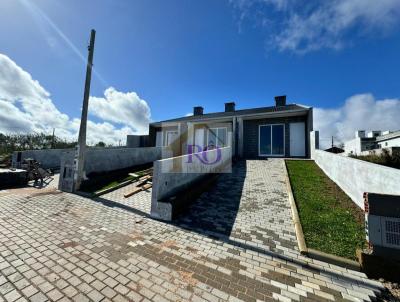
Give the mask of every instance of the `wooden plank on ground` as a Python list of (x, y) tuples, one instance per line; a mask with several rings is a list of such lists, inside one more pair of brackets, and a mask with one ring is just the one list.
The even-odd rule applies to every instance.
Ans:
[(150, 184), (146, 184), (141, 187), (143, 188), (141, 189), (146, 190), (152, 187), (152, 185)]
[(136, 185), (138, 187), (140, 187), (146, 184), (147, 183), (152, 181), (152, 180), (151, 176), (150, 178), (143, 180)]
[(125, 199), (126, 198), (131, 196), (143, 190), (142, 189), (141, 187), (137, 187), (135, 188), (131, 191), (127, 193), (124, 194)]
[(141, 177), (140, 176), (139, 181), (146, 180), (152, 178), (152, 176), (150, 175), (146, 175)]

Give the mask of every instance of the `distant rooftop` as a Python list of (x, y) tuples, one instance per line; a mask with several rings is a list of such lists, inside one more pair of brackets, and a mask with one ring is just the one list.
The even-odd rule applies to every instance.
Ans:
[(378, 141), (383, 141), (389, 139), (400, 137), (400, 130), (395, 131), (391, 132), (390, 132), (386, 134), (378, 136), (376, 139)]

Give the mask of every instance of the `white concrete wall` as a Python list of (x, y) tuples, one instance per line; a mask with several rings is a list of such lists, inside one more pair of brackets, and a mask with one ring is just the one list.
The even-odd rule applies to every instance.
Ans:
[(313, 158), (314, 158), (315, 154), (315, 150), (319, 149), (319, 131), (311, 131), (310, 134), (310, 148), (310, 157)]
[(122, 169), (138, 165), (149, 163), (162, 158), (162, 152), (164, 151), (162, 147), (146, 147), (142, 148), (110, 148), (88, 149), (85, 158), (85, 166), (84, 170), (87, 175), (93, 172), (104, 172)]
[[(166, 148), (160, 147), (132, 148), (119, 147), (112, 147), (108, 148), (87, 148), (85, 167), (86, 174), (93, 172), (102, 172), (116, 170), (151, 162), (162, 158), (162, 151), (165, 158), (165, 154), (170, 154)], [(70, 157), (74, 152), (75, 149), (46, 149), (44, 150), (29, 150), (21, 152), (21, 161), (27, 158), (32, 158), (41, 163), (44, 168), (59, 168), (61, 164), (61, 158), (68, 152)], [(14, 152), (12, 158), (12, 167), (18, 167), (16, 160), (17, 158), (17, 152)]]
[(361, 138), (359, 137), (357, 137), (344, 143), (344, 148), (345, 152), (344, 152), (346, 155), (350, 154), (354, 154), (354, 155), (358, 154), (362, 151), (361, 148)]
[[(41, 163), (42, 167), (46, 168), (59, 168), (61, 163), (61, 158), (64, 152), (71, 151), (75, 149), (44, 149), (42, 150), (31, 150), (21, 151), (21, 163), (25, 159), (32, 158)], [(12, 159), (12, 167), (17, 168), (21, 167), (17, 160), (17, 155), (18, 151), (13, 152)]]
[[(153, 167), (153, 181), (152, 196), (151, 215), (156, 218), (164, 220), (172, 220), (173, 205), (165, 200), (177, 193), (190, 187), (191, 184), (210, 173), (219, 173), (230, 172), (232, 154), (231, 147), (220, 148), (221, 154), (221, 160), (213, 164), (204, 164), (194, 155), (186, 155), (160, 160), (155, 161)], [(213, 162), (217, 155), (217, 149), (213, 149), (205, 152), (210, 162)], [(192, 162), (189, 161), (192, 156)], [(200, 156), (201, 153), (196, 153)]]
[[(145, 147), (143, 148), (98, 148), (88, 149), (86, 154), (84, 171), (87, 176), (94, 172), (101, 173), (127, 168), (148, 163), (151, 163), (164, 157), (170, 157), (172, 153), (167, 147)], [(73, 183), (72, 183), (74, 171), (72, 171), (66, 179), (63, 179), (64, 167), (66, 167), (70, 170), (74, 170), (75, 166), (74, 159), (75, 155), (75, 151), (64, 152), (64, 155), (61, 160), (61, 166), (59, 188), (66, 191), (72, 192), (73, 188)]]
[(361, 208), (363, 208), (363, 193), (365, 192), (400, 195), (400, 170), (383, 166), (352, 158), (338, 155), (320, 150), (315, 150), (313, 159), (326, 174)]

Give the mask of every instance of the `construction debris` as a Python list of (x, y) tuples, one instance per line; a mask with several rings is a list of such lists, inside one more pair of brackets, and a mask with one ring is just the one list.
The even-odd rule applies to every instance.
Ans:
[[(127, 198), (142, 191), (144, 191), (150, 189), (152, 186), (152, 169), (148, 169), (142, 172), (144, 175), (139, 178), (138, 177), (138, 182), (133, 190), (129, 192), (124, 194), (124, 197)], [(134, 173), (130, 173), (131, 176), (140, 176)]]
[(28, 158), (22, 162), (22, 163), (21, 167), (25, 170), (27, 171), (27, 177), (28, 181), (33, 180), (34, 180), (36, 184), (40, 179), (40, 184), (42, 187), (44, 179), (51, 177), (53, 173), (49, 170), (46, 170), (42, 168), (39, 162), (34, 159)]
[(135, 188), (134, 189), (134, 190), (125, 194), (124, 195), (125, 198), (127, 198), (143, 190), (142, 189), (141, 187), (137, 187)]

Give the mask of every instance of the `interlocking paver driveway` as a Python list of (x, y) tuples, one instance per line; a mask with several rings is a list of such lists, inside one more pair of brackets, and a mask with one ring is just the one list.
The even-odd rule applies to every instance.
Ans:
[(282, 160), (241, 162), (234, 167), (234, 173), (220, 176), (215, 188), (204, 194), (173, 224), (156, 221), (118, 207), (110, 207), (95, 201), (67, 193), (56, 193), (32, 197), (11, 195), (0, 197), (0, 301), (66, 301), (70, 300), (81, 301), (260, 301), (279, 300), (284, 301), (369, 300), (382, 288), (380, 283), (367, 279), (363, 274), (302, 257), (298, 251), (287, 197)]

